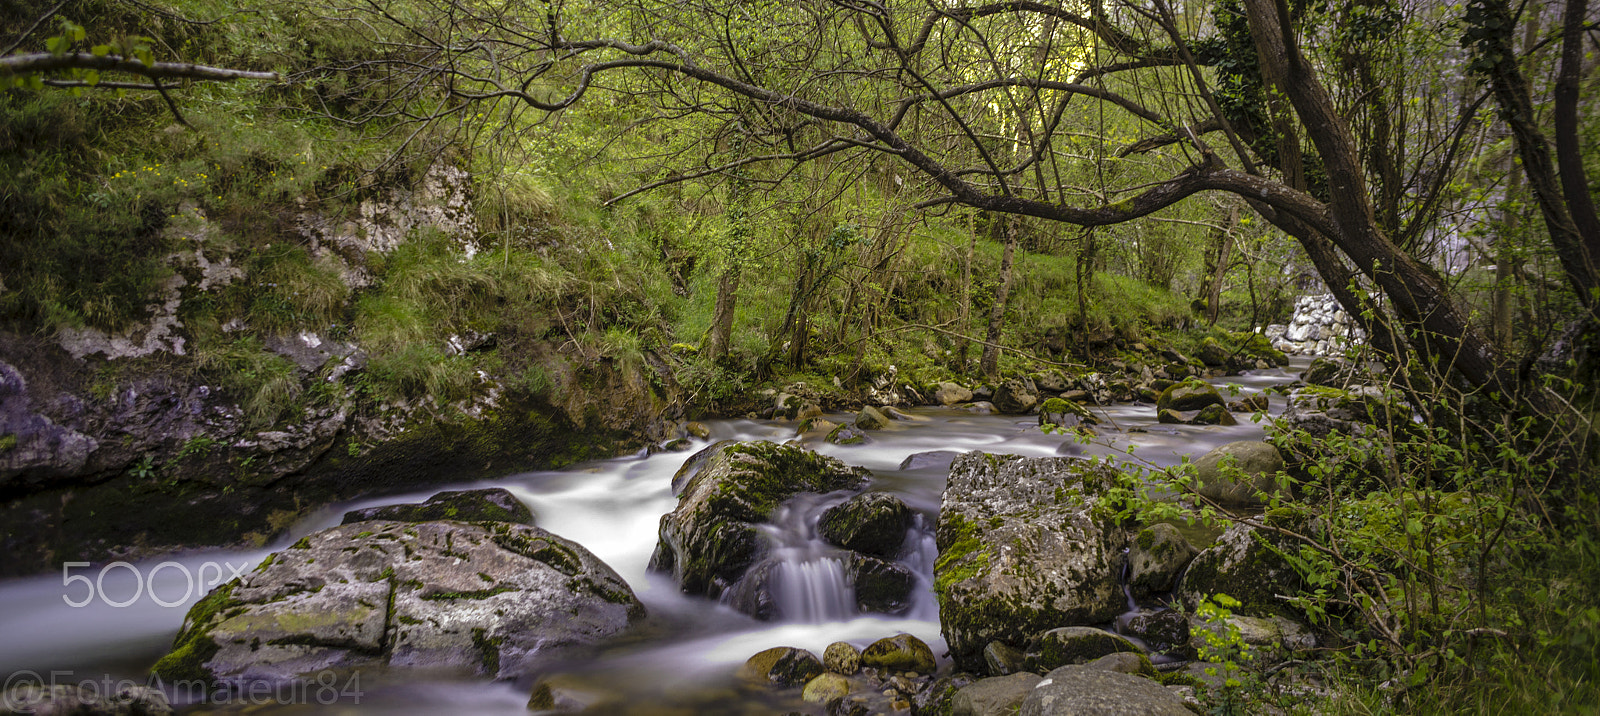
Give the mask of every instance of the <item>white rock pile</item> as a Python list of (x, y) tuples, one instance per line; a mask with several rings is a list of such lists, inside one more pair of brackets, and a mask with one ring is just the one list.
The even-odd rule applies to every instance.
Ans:
[(1331, 294), (1302, 296), (1297, 300), (1290, 325), (1274, 324), (1267, 326), (1264, 333), (1273, 343), (1274, 348), (1288, 354), (1324, 356), (1341, 352), (1347, 345), (1364, 339), (1364, 334), (1355, 324)]

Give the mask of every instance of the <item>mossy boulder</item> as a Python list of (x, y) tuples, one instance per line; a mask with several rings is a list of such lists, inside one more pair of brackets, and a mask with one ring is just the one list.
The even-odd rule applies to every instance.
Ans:
[(863, 430), (853, 424), (838, 425), (826, 435), (825, 441), (829, 443), (848, 446), (866, 444), (872, 441)]
[(861, 650), (847, 642), (840, 641), (831, 644), (824, 650), (823, 662), (826, 669), (831, 672), (849, 676), (856, 674), (860, 669)]
[(1197, 490), (1199, 494), (1224, 505), (1256, 505), (1261, 503), (1257, 493), (1274, 494), (1278, 488), (1275, 476), (1284, 469), (1285, 463), (1278, 449), (1269, 443), (1257, 441), (1238, 441), (1224, 444), (1208, 452), (1195, 463)]
[(967, 388), (951, 382), (940, 382), (933, 393), (933, 398), (937, 403), (946, 407), (968, 402), (973, 399), (973, 392)]
[(1198, 552), (1179, 531), (1174, 525), (1163, 523), (1158, 523), (1142, 529), (1135, 535), (1128, 547), (1128, 586), (1135, 597), (1141, 599), (1171, 591), (1183, 569)]
[(1127, 535), (1097, 498), (1121, 479), (1114, 468), (1071, 458), (1029, 458), (973, 452), (953, 462), (943, 497), (936, 533), (939, 555), (935, 567), (935, 593), (941, 605), (940, 620), (952, 655), (961, 670), (984, 671), (983, 649), (991, 640), (1024, 645), (1039, 633), (1063, 625), (1108, 622), (1126, 607), (1118, 580)]
[(1181, 613), (1170, 609), (1152, 612), (1144, 611), (1118, 618), (1118, 630), (1121, 634), (1141, 640), (1151, 651), (1168, 654), (1180, 658), (1188, 658), (1192, 653), (1190, 646), (1190, 621)]
[(865, 469), (850, 467), (839, 461), (796, 446), (759, 442), (718, 443), (703, 459), (703, 465), (684, 483), (676, 509), (661, 518), (658, 544), (649, 566), (656, 571), (671, 571), (685, 593), (716, 597), (736, 581), (765, 554), (768, 545), (756, 525), (765, 523), (780, 504), (799, 493), (821, 493), (862, 487), (869, 478)]
[(1041, 673), (1066, 665), (1086, 663), (1113, 653), (1123, 652), (1140, 653), (1141, 649), (1125, 637), (1093, 627), (1075, 626), (1052, 629), (1038, 635), (1036, 646), (1030, 651), (1027, 664), (1030, 670)]
[(880, 639), (863, 650), (860, 661), (863, 666), (898, 672), (916, 672), (920, 674), (932, 674), (936, 669), (936, 662), (932, 649), (920, 639), (912, 635), (904, 633)]
[(192, 607), (170, 653), (153, 668), (165, 680), (290, 682), (333, 668), (360, 668), (374, 666), (455, 669), (491, 678), (512, 678), (559, 657), (561, 647), (599, 643), (622, 633), (644, 615), (644, 608), (620, 576), (582, 547), (535, 527), (506, 522), (491, 523), (366, 521), (321, 531), (272, 556), (252, 573), (221, 586)]
[(1206, 337), (1202, 342), (1196, 355), (1205, 365), (1212, 367), (1223, 367), (1228, 365), (1232, 352), (1211, 337)]
[(740, 678), (748, 681), (779, 686), (801, 686), (824, 673), (823, 663), (816, 655), (807, 650), (791, 647), (774, 647), (758, 653), (749, 658), (739, 671)]
[(1299, 593), (1304, 587), (1302, 577), (1274, 550), (1294, 547), (1281, 538), (1246, 525), (1236, 524), (1224, 532), (1213, 545), (1197, 555), (1185, 572), (1175, 593), (1177, 600), (1191, 610), (1197, 608), (1201, 598), (1219, 593), (1226, 594), (1240, 602), (1240, 606), (1232, 610), (1237, 614), (1251, 616), (1287, 615), (1292, 611), (1278, 595), (1291, 596)]
[(1216, 388), (1206, 383), (1191, 380), (1174, 383), (1163, 390), (1157, 399), (1157, 411), (1171, 410), (1180, 411), (1192, 411), (1199, 410), (1209, 405), (1217, 405), (1226, 408), (1226, 402)]
[(1237, 421), (1228, 410), (1225, 405), (1210, 404), (1200, 409), (1188, 422), (1195, 425), (1219, 425), (1230, 426), (1237, 425)]
[(865, 613), (902, 614), (910, 607), (915, 578), (910, 570), (900, 564), (862, 555), (852, 555), (849, 564), (849, 571), (855, 588), (857, 607)]
[(1040, 406), (1039, 425), (1051, 424), (1068, 428), (1077, 426), (1081, 424), (1090, 425), (1098, 424), (1099, 420), (1091, 411), (1075, 402), (1060, 398), (1051, 398), (1044, 401)]
[(379, 520), (407, 522), (421, 522), (441, 520), (452, 520), (466, 522), (511, 522), (530, 525), (534, 523), (534, 516), (530, 509), (504, 488), (489, 488), (477, 490), (439, 492), (421, 504), (403, 504), (361, 509), (345, 513), (342, 524)]
[(1039, 403), (1039, 393), (1030, 382), (1019, 379), (1010, 379), (1002, 382), (995, 387), (992, 402), (998, 411), (1005, 414), (1026, 414)]
[(836, 546), (873, 556), (891, 558), (899, 553), (914, 516), (910, 508), (897, 497), (884, 492), (869, 492), (854, 497), (841, 504), (824, 511), (819, 520), (818, 529), (821, 537)]
[(818, 704), (827, 704), (835, 700), (843, 698), (851, 693), (853, 685), (850, 679), (843, 675), (831, 672), (827, 672), (816, 676), (805, 684), (802, 690), (801, 697), (803, 702)]

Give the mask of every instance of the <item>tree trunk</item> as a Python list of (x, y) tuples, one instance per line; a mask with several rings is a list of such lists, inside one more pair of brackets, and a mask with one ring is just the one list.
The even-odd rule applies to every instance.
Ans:
[(1014, 215), (1006, 215), (1004, 248), (999, 273), (999, 280), (989, 318), (984, 347), (980, 362), (980, 370), (986, 377), (993, 378), (998, 376), (999, 342), (1001, 337), (1006, 307), (1012, 282), (1014, 253), (1018, 234), (1017, 225), (1019, 218)]
[(724, 356), (728, 350), (730, 343), (741, 273), (739, 264), (733, 261), (723, 272), (719, 280), (717, 297), (705, 356), (714, 361)]
[(1208, 269), (1205, 283), (1206, 317), (1207, 325), (1215, 325), (1220, 315), (1220, 295), (1224, 277), (1229, 263), (1229, 257), (1233, 241), (1233, 230), (1237, 223), (1239, 214), (1237, 205), (1230, 202), (1227, 226), (1211, 229), (1211, 246), (1207, 253)]
[[(958, 325), (962, 333), (968, 333), (970, 329), (972, 271), (977, 239), (976, 228), (969, 215), (968, 233), (969, 241), (962, 267), (962, 292), (959, 310), (959, 320)], [(958, 363), (962, 372), (968, 370), (967, 357), (969, 346), (968, 341), (963, 340), (959, 344), (957, 353)]]
[(1338, 113), (1329, 93), (1305, 62), (1295, 42), (1287, 5), (1268, 0), (1243, 0), (1251, 30), (1258, 43), (1258, 58), (1265, 71), (1281, 72), (1288, 97), (1302, 120), (1302, 124), (1324, 161), (1329, 183), (1328, 217), (1335, 231), (1328, 238), (1368, 277), (1383, 291), (1396, 315), (1406, 324), (1424, 363), (1444, 372), (1455, 370), (1470, 383), (1509, 396), (1515, 394), (1516, 374), (1502, 369), (1494, 349), (1451, 300), (1446, 286), (1435, 274), (1396, 247), (1378, 226), (1368, 194), (1365, 177), (1348, 124)]

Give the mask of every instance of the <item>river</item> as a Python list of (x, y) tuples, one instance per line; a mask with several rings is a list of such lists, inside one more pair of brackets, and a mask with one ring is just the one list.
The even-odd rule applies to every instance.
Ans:
[[(103, 687), (124, 679), (144, 684), (148, 667), (169, 648), (187, 609), (211, 585), (253, 568), (267, 555), (314, 531), (337, 525), (346, 509), (420, 501), (443, 489), (504, 487), (533, 509), (539, 526), (583, 545), (621, 574), (645, 604), (650, 616), (630, 638), (575, 659), (553, 679), (570, 696), (612, 711), (679, 709), (685, 712), (766, 713), (803, 709), (792, 693), (765, 694), (738, 686), (732, 673), (750, 655), (772, 646), (796, 646), (818, 653), (839, 639), (861, 646), (902, 631), (920, 637), (942, 655), (945, 650), (931, 588), (934, 548), (931, 527), (938, 512), (946, 468), (899, 469), (909, 455), (934, 451), (981, 451), (1032, 456), (1074, 454), (1126, 456), (1131, 445), (1138, 459), (1161, 467), (1199, 456), (1225, 442), (1262, 439), (1265, 427), (1242, 416), (1239, 426), (1161, 425), (1149, 404), (1119, 404), (1094, 410), (1104, 417), (1099, 437), (1087, 444), (1039, 431), (1036, 416), (979, 415), (955, 409), (919, 408), (908, 410), (915, 420), (896, 421), (863, 446), (810, 443), (817, 451), (869, 469), (875, 477), (869, 489), (894, 493), (921, 515), (900, 560), (919, 576), (911, 608), (902, 616), (849, 615), (840, 572), (814, 538), (814, 515), (847, 495), (826, 496), (796, 505), (774, 534), (794, 563), (791, 622), (761, 623), (705, 598), (683, 596), (667, 576), (647, 571), (660, 517), (675, 507), (671, 477), (693, 451), (636, 455), (581, 464), (562, 470), (529, 472), (329, 506), (293, 526), (285, 537), (263, 549), (210, 551), (122, 566), (67, 564), (62, 573), (0, 581), (0, 668), (9, 685), (26, 678)], [(435, 674), (362, 672), (360, 680), (246, 703), (198, 704), (195, 712), (362, 714), (526, 714), (529, 683), (488, 683)], [(794, 422), (750, 420), (708, 421), (712, 436), (692, 449), (725, 439), (785, 441), (794, 438)], [(1234, 386), (1238, 399), (1292, 380), (1306, 361), (1298, 360), (1289, 369), (1257, 371), (1214, 381), (1219, 387)], [(1282, 412), (1283, 398), (1271, 394), (1269, 415)], [(841, 423), (851, 416), (826, 416)]]

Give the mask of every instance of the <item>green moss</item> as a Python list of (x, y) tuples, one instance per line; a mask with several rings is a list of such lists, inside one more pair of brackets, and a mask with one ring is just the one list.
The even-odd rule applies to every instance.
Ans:
[(1137, 536), (1137, 544), (1140, 549), (1147, 551), (1151, 549), (1154, 543), (1155, 536), (1153, 530), (1147, 528), (1141, 530)]
[(490, 637), (484, 628), (479, 627), (472, 630), (472, 640), (480, 655), (480, 663), (486, 675), (493, 677), (498, 675), (500, 667), (500, 648), (504, 642), (504, 638), (498, 636)]
[(461, 600), (483, 600), (507, 592), (518, 591), (516, 588), (504, 585), (500, 585), (489, 589), (447, 592), (441, 592), (424, 595), (422, 599), (430, 601)]
[(233, 594), (239, 583), (237, 579), (218, 587), (191, 608), (185, 618), (185, 625), (176, 638), (171, 652), (161, 658), (152, 668), (152, 673), (167, 681), (187, 681), (212, 684), (214, 677), (204, 666), (221, 648), (210, 636), (211, 629), (229, 616), (229, 611), (240, 607), (242, 603), (234, 598)]
[(17, 435), (8, 433), (0, 437), (0, 453), (5, 453), (15, 448), (18, 443), (18, 439)]

